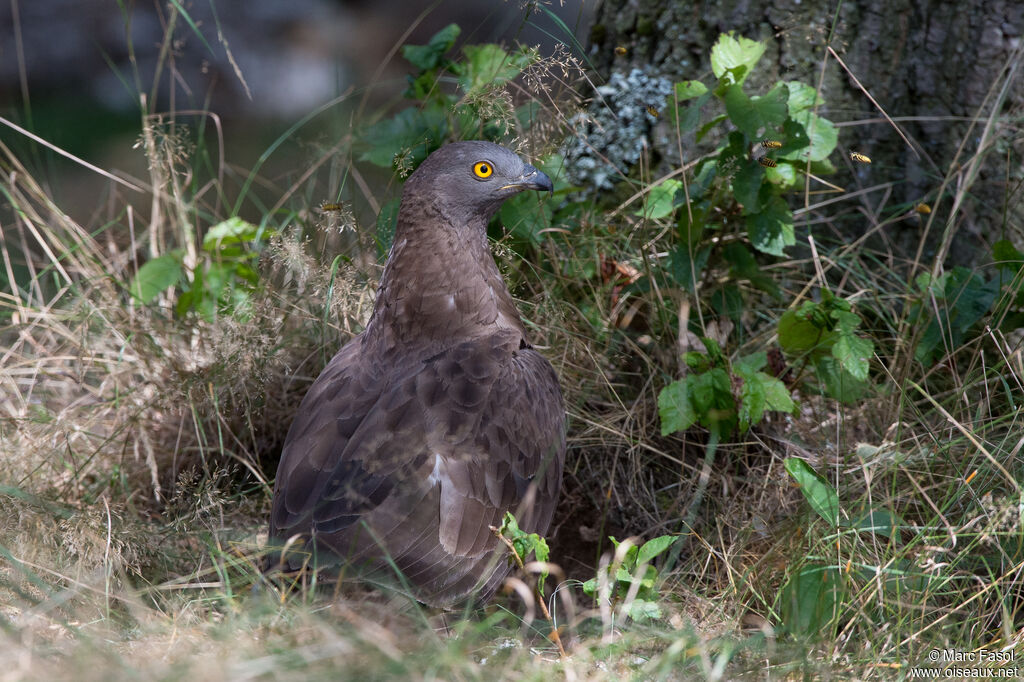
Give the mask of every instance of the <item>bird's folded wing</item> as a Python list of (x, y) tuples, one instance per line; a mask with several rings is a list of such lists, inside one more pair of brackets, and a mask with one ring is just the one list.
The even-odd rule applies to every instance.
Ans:
[[(383, 543), (393, 556), (404, 552), (405, 526), (423, 526), (422, 514), (433, 517), (443, 550), (457, 557), (477, 556), (492, 546), (488, 525), (498, 525), (505, 510), (526, 514), (526, 528), (550, 519), (560, 479), (564, 445), (564, 411), (555, 374), (545, 359), (530, 348), (520, 348), (519, 334), (505, 331), (464, 342), (432, 357), (407, 363), (395, 362), (382, 374), (374, 365), (338, 355), (309, 392), (292, 427), (282, 461), (272, 517), (272, 533), (287, 537), (289, 528), (310, 527), (341, 552), (357, 521), (364, 521), (375, 542)], [(543, 501), (519, 510), (523, 496)], [(405, 523), (411, 515), (417, 515), (415, 524)]]
[(439, 539), (444, 549), (457, 556), (477, 556), (493, 545), (489, 526), (500, 524), (505, 511), (513, 511), (528, 532), (548, 523), (560, 485), (564, 448), (564, 409), (556, 376), (549, 363), (533, 349), (520, 347), (519, 335), (501, 333), (462, 344), (438, 360), (433, 371), (417, 378), (423, 394), (433, 394), (433, 384), (444, 383), (443, 399), (427, 405), (432, 421), (448, 422), (441, 432), (451, 447), (434, 450), (441, 453), (436, 469), (440, 487)]

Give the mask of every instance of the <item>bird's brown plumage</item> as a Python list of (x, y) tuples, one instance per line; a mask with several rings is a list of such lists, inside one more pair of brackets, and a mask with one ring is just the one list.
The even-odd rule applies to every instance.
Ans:
[[(405, 183), (393, 244), (367, 328), (339, 351), (308, 391), (289, 431), (278, 470), (270, 522), (270, 541), (278, 546), (301, 534), (323, 563), (342, 563), (380, 575), (392, 574), (421, 601), (446, 607), (479, 592), (481, 599), (493, 593), (507, 572), (507, 564), (488, 526), (499, 525), (506, 510), (514, 512), (527, 532), (547, 532), (559, 494), (565, 448), (563, 403), (556, 375), (549, 363), (529, 345), (518, 312), (489, 251), (485, 227), (504, 199), (524, 189), (551, 189), (551, 180), (508, 150), (485, 141), (448, 144), (428, 157)], [(272, 563), (294, 568), (299, 560), (275, 549)], [(484, 160), (493, 172), (480, 178), (473, 167)]]

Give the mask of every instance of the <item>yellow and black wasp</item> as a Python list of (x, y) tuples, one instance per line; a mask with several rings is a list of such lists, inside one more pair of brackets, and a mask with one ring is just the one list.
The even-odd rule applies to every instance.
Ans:
[(777, 162), (773, 159), (767, 157), (767, 150), (772, 149), (777, 149), (783, 147), (782, 143), (776, 140), (764, 139), (754, 144), (749, 152), (752, 159), (757, 161), (762, 167), (771, 168), (777, 167)]

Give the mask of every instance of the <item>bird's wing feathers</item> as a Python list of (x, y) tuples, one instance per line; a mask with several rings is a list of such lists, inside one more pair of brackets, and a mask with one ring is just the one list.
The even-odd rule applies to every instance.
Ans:
[[(494, 546), (487, 526), (499, 524), (505, 509), (526, 515), (525, 529), (548, 525), (560, 483), (564, 444), (564, 411), (555, 373), (545, 359), (530, 348), (520, 348), (520, 334), (505, 331), (467, 341), (429, 358), (389, 364), (366, 362), (356, 341), (343, 348), (310, 390), (289, 433), (280, 468), (271, 525), (272, 535), (281, 538), (310, 527), (339, 554), (368, 541), (357, 530), (362, 527), (393, 556), (409, 555), (411, 562), (433, 562), (433, 571), (444, 572), (444, 556), (416, 556), (416, 546), (430, 547), (430, 535), (450, 558), (477, 557)], [(543, 505), (519, 509), (524, 497), (535, 497), (533, 482), (542, 488)]]

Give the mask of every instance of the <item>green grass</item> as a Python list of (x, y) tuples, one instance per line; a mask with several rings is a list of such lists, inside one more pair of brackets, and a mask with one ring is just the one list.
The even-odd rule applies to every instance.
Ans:
[[(552, 218), (550, 231), (496, 234), (495, 250), (534, 337), (561, 376), (570, 416), (569, 457), (550, 560), (556, 564), (549, 603), (570, 655), (561, 661), (532, 599), (513, 591), (485, 608), (441, 615), (392, 592), (345, 583), (337, 593), (307, 584), (286, 590), (256, 571), (279, 446), (304, 390), (336, 349), (368, 320), (387, 227), (374, 221), (397, 193), (360, 155), (356, 134), (318, 152), (289, 178), (266, 177), (262, 166), (277, 150), (302, 143), (305, 120), (283, 133), (252, 168), (235, 168), (200, 119), (159, 119), (147, 112), (138, 128), (149, 175), (114, 181), (88, 224), (70, 219), (37, 169), (0, 144), (3, 229), (0, 250), (0, 372), (0, 647), (14, 679), (95, 679), (741, 679), (905, 676), (934, 649), (1021, 651), (1021, 578), (1024, 550), (1020, 405), (1024, 399), (1024, 365), (1013, 321), (1021, 286), (1016, 263), (976, 322), (952, 331), (1001, 266), (980, 264), (976, 286), (922, 290), (912, 279), (923, 271), (941, 274), (948, 237), (930, 262), (875, 238), (907, 215), (907, 207), (877, 206), (859, 240), (842, 238), (856, 195), (803, 213), (815, 218), (783, 259), (755, 255), (781, 297), (731, 276), (727, 260), (713, 258), (692, 290), (662, 275), (661, 258), (676, 246), (679, 212), (636, 211), (671, 166), (650, 168), (649, 159), (613, 192), (574, 203), (570, 188), (555, 196), (575, 208)], [(658, 393), (684, 372), (680, 355), (701, 336), (715, 339), (731, 361), (774, 347), (777, 320), (824, 286), (851, 303), (875, 349), (866, 395), (846, 404), (815, 390), (812, 367), (786, 356), (779, 373), (800, 403), (795, 414), (771, 413), (705, 456), (709, 433), (702, 426), (662, 436)], [(630, 619), (630, 598), (600, 605), (581, 588), (614, 560), (607, 536), (651, 538), (683, 531), (669, 565), (658, 559), (660, 618)], [(494, 117), (532, 102), (532, 120), (508, 124), (545, 152), (554, 151), (587, 80), (563, 53), (505, 87)], [(195, 271), (238, 273), (252, 261), (259, 278), (232, 280), (202, 308), (175, 308)], [(174, 251), (183, 279), (141, 302), (131, 287), (142, 263)], [(234, 252), (204, 247), (203, 235), (235, 211), (262, 230)], [(938, 184), (930, 232), (954, 223), (972, 184), (955, 182), (952, 169)], [(926, 362), (914, 355), (936, 310), (953, 312)], [(743, 313), (732, 319), (713, 303), (726, 282), (743, 297)], [(743, 241), (729, 221), (735, 198), (724, 185), (713, 206), (723, 210), (723, 240)], [(800, 490), (786, 471), (785, 458), (801, 458), (819, 475)], [(990, 142), (1013, 134), (1007, 119), (992, 113), (978, 123)], [(442, 92), (452, 121), (481, 100)], [(574, 89), (545, 91), (537, 85), (563, 65)], [(835, 515), (815, 513), (804, 495), (835, 498)], [(971, 169), (987, 162), (986, 144), (959, 160)], [(704, 491), (693, 526), (681, 523), (699, 489)], [(1020, 226), (1007, 226), (1007, 238), (1020, 240)], [(365, 122), (385, 120), (389, 112), (372, 112)]]

